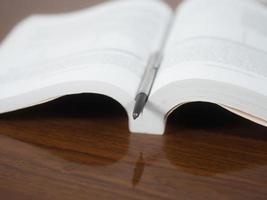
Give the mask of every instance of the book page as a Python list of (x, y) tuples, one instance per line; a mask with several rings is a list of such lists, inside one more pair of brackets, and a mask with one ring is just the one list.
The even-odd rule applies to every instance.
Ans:
[(239, 115), (262, 125), (267, 126), (267, 31), (267, 8), (264, 1), (248, 0), (185, 0), (177, 10), (170, 35), (164, 50), (164, 58), (153, 86), (149, 100), (143, 112), (142, 120), (152, 122), (146, 124), (142, 123), (137, 131), (147, 131), (160, 134), (164, 132), (168, 115), (174, 110), (185, 103), (194, 102), (207, 102), (219, 105)]
[(0, 98), (10, 97), (60, 83), (87, 80), (102, 82), (113, 85), (124, 90), (131, 95), (135, 95), (138, 86), (148, 58), (151, 53), (159, 48), (163, 39), (169, 21), (172, 16), (172, 12), (170, 8), (161, 1), (153, 0), (134, 0), (130, 1), (112, 1), (92, 8), (71, 13), (50, 15), (38, 15), (32, 16), (18, 24), (11, 33), (0, 46), (0, 87), (1, 91)]
[[(165, 58), (154, 86), (154, 91), (174, 81), (188, 79), (211, 79), (238, 85), (267, 95), (266, 85), (267, 83), (267, 6), (264, 1), (250, 0), (222, 0), (218, 1), (212, 0), (186, 0), (176, 12), (176, 16), (171, 34), (165, 49)], [(235, 74), (244, 75), (243, 80)], [(255, 80), (250, 83), (251, 79)]]

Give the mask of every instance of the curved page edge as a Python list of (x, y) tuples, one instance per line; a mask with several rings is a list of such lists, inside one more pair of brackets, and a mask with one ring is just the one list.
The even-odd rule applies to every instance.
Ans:
[(60, 83), (40, 88), (27, 92), (9, 97), (4, 98), (0, 99), (0, 113), (5, 113), (14, 111), (45, 103), (53, 100), (63, 96), (75, 94), (86, 93), (90, 93), (99, 94), (110, 97), (120, 104), (124, 109), (128, 115), (129, 123), (130, 124), (132, 120), (131, 117), (133, 97), (128, 93), (121, 88), (117, 87), (117, 86), (106, 83), (99, 81), (75, 81), (73, 82), (68, 82)]
[(241, 87), (221, 82), (201, 79), (193, 79), (191, 80), (186, 80), (174, 82), (154, 92), (145, 108), (141, 117), (135, 122), (137, 128), (133, 130), (137, 132), (155, 134), (162, 135), (165, 131), (167, 119), (170, 114), (177, 108), (186, 103), (193, 102), (204, 102), (216, 104), (242, 117), (259, 124), (267, 127), (267, 108), (264, 104), (267, 100), (267, 96), (255, 92)]

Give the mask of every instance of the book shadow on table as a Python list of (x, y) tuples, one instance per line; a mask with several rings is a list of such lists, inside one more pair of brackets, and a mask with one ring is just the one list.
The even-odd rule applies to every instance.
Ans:
[[(130, 143), (130, 134), (128, 131), (127, 116), (126, 112), (119, 103), (112, 99), (101, 95), (85, 94), (65, 96), (51, 102), (25, 109), (5, 114), (0, 115), (0, 124), (1, 130), (0, 134), (7, 136), (15, 140), (26, 142), (28, 144), (39, 147), (71, 163), (82, 164), (93, 166), (106, 166), (117, 162), (127, 155)], [(267, 128), (263, 127), (237, 116), (216, 105), (205, 103), (194, 103), (187, 104), (176, 110), (169, 118), (165, 135), (162, 137), (155, 138), (155, 142), (162, 146), (163, 153), (169, 162), (176, 167), (178, 171), (183, 171), (194, 175), (205, 176), (213, 176), (217, 174), (241, 171), (245, 169), (256, 169), (257, 167), (267, 165)], [(149, 135), (142, 145), (134, 143), (135, 148), (142, 146), (149, 142)], [(141, 139), (146, 135), (140, 135)]]
[(248, 169), (257, 171), (258, 168), (263, 167), (267, 170), (267, 128), (240, 117), (232, 113), (217, 105), (206, 103), (191, 103), (178, 108), (168, 119), (167, 130), (164, 139), (163, 151), (164, 151), (168, 160), (178, 169), (194, 175), (207, 176), (212, 176), (223, 173), (237, 172)]
[(4, 135), (16, 140), (22, 141), (34, 146), (38, 146), (72, 163), (72, 162), (89, 165), (107, 165), (112, 164), (120, 160), (127, 154), (129, 146), (129, 136), (126, 112), (119, 103), (112, 99), (101, 95), (91, 94), (81, 94), (75, 95), (65, 96), (50, 102), (43, 104), (20, 110), (0, 115), (0, 135)]

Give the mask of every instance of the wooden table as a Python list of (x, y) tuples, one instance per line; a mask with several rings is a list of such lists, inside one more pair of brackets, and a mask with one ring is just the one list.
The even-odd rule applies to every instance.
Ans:
[[(214, 105), (199, 103), (187, 105), (177, 110), (169, 119), (166, 134), (162, 136), (153, 136), (129, 133), (128, 129), (126, 113), (117, 103), (103, 96), (84, 94), (64, 97), (50, 103), (0, 116), (0, 200), (57, 199), (71, 200), (76, 199), (177, 199), (267, 199), (267, 129), (236, 116)], [(0, 14), (1, 34), (2, 38), (19, 20), (31, 13), (38, 12), (62, 12), (73, 9), (77, 9), (100, 2), (87, 0), (60, 0), (56, 1), (50, 0), (1, 0), (0, 7)]]

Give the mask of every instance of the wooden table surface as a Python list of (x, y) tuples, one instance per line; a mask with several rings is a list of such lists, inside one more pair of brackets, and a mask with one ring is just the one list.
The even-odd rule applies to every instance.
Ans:
[[(0, 115), (0, 200), (25, 200), (36, 199), (41, 200), (54, 199), (58, 200), (89, 199), (183, 199), (228, 199), (267, 199), (267, 129), (232, 114), (215, 105), (201, 103), (189, 104), (179, 109), (169, 118), (166, 134), (162, 136), (153, 136), (129, 133), (126, 113), (117, 103), (110, 99), (99, 95), (82, 94), (64, 97), (52, 102), (39, 106), (7, 114)], [(0, 0), (0, 35), (2, 39), (14, 25), (20, 20), (31, 13), (38, 13), (63, 12), (81, 8), (95, 4), (100, 1), (84, 0), (45, 0)], [(168, 1), (174, 5), (176, 1)]]

